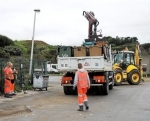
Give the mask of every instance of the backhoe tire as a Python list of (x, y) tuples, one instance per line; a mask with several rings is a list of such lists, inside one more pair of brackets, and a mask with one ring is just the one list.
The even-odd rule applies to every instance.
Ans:
[(114, 85), (117, 86), (121, 85), (123, 80), (122, 71), (120, 70), (116, 70), (115, 72)]
[(63, 86), (64, 94), (66, 95), (70, 95), (70, 93), (69, 86)]
[(134, 85), (138, 85), (141, 81), (141, 76), (139, 71), (137, 70), (132, 70), (128, 75), (128, 79), (127, 79), (129, 84)]

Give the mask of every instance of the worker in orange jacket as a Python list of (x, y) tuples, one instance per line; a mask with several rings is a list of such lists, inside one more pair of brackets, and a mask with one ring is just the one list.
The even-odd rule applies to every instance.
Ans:
[(75, 75), (73, 87), (73, 89), (74, 91), (77, 85), (78, 99), (79, 108), (78, 111), (83, 111), (83, 106), (84, 104), (87, 111), (89, 108), (88, 103), (88, 99), (86, 94), (88, 89), (90, 88), (90, 81), (89, 76), (86, 70), (84, 70), (82, 65), (80, 62), (78, 65), (78, 70)]
[(11, 93), (12, 89), (11, 91), (12, 83), (11, 85), (12, 72), (12, 68), (11, 70), (12, 66), (12, 63), (11, 62), (7, 62), (7, 65), (4, 70), (4, 96), (7, 98), (12, 98), (11, 95), (12, 97)]

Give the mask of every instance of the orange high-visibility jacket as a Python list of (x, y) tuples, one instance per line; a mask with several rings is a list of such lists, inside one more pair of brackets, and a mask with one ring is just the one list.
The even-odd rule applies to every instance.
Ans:
[(7, 66), (4, 70), (4, 77), (12, 80), (13, 78), (14, 80), (13, 72), (12, 74), (12, 69), (8, 67)]
[(81, 69), (77, 71), (75, 77), (74, 82), (74, 86), (73, 84), (74, 88), (76, 86), (79, 88), (85, 88), (89, 86), (90, 86), (90, 81), (87, 71), (83, 69)]

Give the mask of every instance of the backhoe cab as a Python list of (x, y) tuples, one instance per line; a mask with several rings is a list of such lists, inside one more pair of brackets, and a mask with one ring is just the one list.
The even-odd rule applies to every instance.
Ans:
[(141, 59), (140, 53), (139, 44), (137, 44), (135, 50), (135, 52), (131, 51), (130, 51), (126, 48), (122, 51), (115, 53), (113, 53), (113, 68), (115, 75), (115, 80), (114, 84), (117, 86), (121, 85), (123, 81), (127, 81), (129, 84), (134, 85), (138, 85), (141, 81), (142, 76), (143, 72), (141, 67), (141, 63), (142, 57)]

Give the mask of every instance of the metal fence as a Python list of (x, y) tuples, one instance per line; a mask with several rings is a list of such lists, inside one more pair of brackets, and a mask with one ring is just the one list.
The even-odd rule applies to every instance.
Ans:
[(16, 83), (16, 85), (21, 86), (23, 82), (24, 83), (25, 81), (29, 81), (32, 85), (33, 81), (33, 75), (36, 69), (39, 69), (41, 73), (46, 74), (47, 72), (47, 67), (46, 69), (47, 62), (42, 60), (33, 60), (31, 75), (29, 75), (29, 68), (30, 60), (26, 59), (21, 59), (17, 58), (11, 59), (12, 60), (0, 58), (0, 93), (3, 93), (4, 87), (4, 72), (3, 72), (5, 67), (6, 67), (7, 62), (9, 62), (9, 61), (13, 63), (13, 67), (18, 71)]

